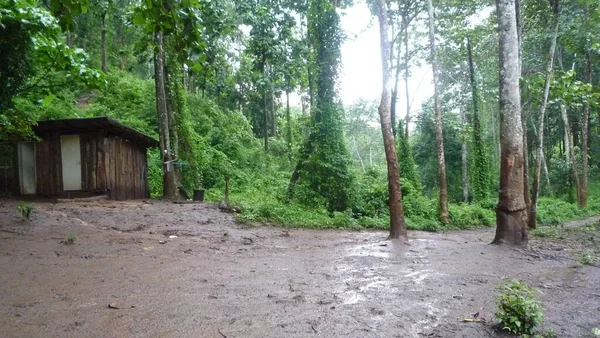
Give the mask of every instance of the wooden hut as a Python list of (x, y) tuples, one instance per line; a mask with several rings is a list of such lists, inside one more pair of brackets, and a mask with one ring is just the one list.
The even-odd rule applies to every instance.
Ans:
[(40, 141), (23, 141), (14, 146), (12, 174), (14, 178), (13, 190), (15, 195), (32, 195), (41, 197), (62, 198), (84, 197), (98, 195), (107, 195), (109, 199), (118, 200), (149, 198), (147, 148), (159, 146), (157, 141), (135, 130), (106, 117), (97, 118), (66, 119), (41, 121), (32, 129), (40, 137)]

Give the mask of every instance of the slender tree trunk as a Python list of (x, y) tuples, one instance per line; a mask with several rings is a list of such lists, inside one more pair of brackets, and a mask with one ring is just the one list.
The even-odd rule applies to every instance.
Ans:
[(448, 207), (448, 199), (447, 184), (445, 162), (443, 131), (443, 116), (439, 97), (438, 72), (436, 53), (434, 19), (434, 13), (432, 0), (428, 0), (429, 16), (429, 35), (431, 55), (431, 63), (433, 71), (434, 96), (435, 116), (435, 123), (436, 139), (438, 163), (439, 204), (440, 219), (445, 225), (450, 223)]
[(74, 44), (73, 40), (72, 33), (71, 31), (67, 31), (66, 34), (66, 39), (67, 45), (69, 48), (73, 48)]
[(353, 143), (355, 150), (356, 153), (359, 159), (359, 160), (363, 173), (366, 173), (366, 170), (363, 159), (358, 148), (357, 143), (355, 138), (353, 138)]
[(293, 141), (292, 124), (291, 120), (290, 101), (290, 94), (289, 90), (286, 90), (286, 119), (287, 125), (286, 138), (288, 149), (288, 157), (290, 161), (290, 163), (293, 159)]
[(540, 111), (540, 115), (538, 133), (537, 148), (536, 165), (534, 173), (533, 189), (531, 203), (531, 207), (528, 221), (528, 225), (531, 229), (536, 228), (537, 206), (539, 194), (540, 181), (543, 151), (544, 131), (544, 124), (546, 117), (546, 112), (554, 59), (558, 34), (559, 22), (559, 0), (554, 0), (552, 5), (553, 9), (552, 29), (553, 33), (546, 68), (546, 74)]
[[(394, 82), (394, 87), (392, 91), (391, 98), (391, 107), (390, 109), (392, 128), (393, 133), (396, 137), (397, 133), (397, 111), (396, 106), (397, 108), (398, 90), (398, 86), (400, 71), (400, 64), (401, 54), (399, 49), (398, 53), (395, 73)], [(402, 132), (404, 131), (399, 131)]]
[(572, 140), (572, 136), (571, 131), (569, 127), (570, 126), (566, 107), (561, 103), (561, 115), (565, 127), (565, 131), (566, 135), (565, 140), (569, 143), (565, 145), (567, 147), (570, 159), (569, 163), (571, 166), (574, 181), (576, 186), (578, 203), (581, 199), (581, 193), (582, 191), (581, 186), (581, 182), (579, 176), (579, 172), (577, 162), (574, 151), (574, 142), (569, 142)]
[(265, 153), (268, 153), (269, 149), (269, 145), (268, 140), (269, 135), (268, 120), (269, 110), (267, 107), (267, 98), (266, 87), (263, 92), (263, 127), (264, 147)]
[[(465, 203), (469, 203), (469, 188), (468, 165), (468, 156), (467, 139), (463, 132), (463, 136), (461, 138), (461, 150), (462, 172), (462, 179), (463, 199)], [(468, 125), (465, 112), (462, 106), (460, 112), (461, 121), (464, 131)]]
[[(588, 163), (589, 141), (589, 131), (590, 109), (589, 101), (584, 101), (582, 124), (582, 169), (582, 178), (578, 196), (578, 204), (579, 208), (583, 208), (587, 207), (588, 189)], [(588, 47), (586, 41), (585, 64), (585, 72), (584, 76), (587, 84), (592, 84), (592, 74), (593, 64), (591, 58), (590, 48)], [(585, 2), (585, 17), (586, 23), (589, 19), (589, 2)]]
[(404, 44), (405, 48), (404, 63), (404, 67), (405, 67), (404, 71), (405, 93), (406, 106), (405, 127), (405, 137), (408, 141), (409, 134), (410, 112), (411, 107), (409, 89), (408, 85), (409, 73), (409, 64), (410, 60), (408, 38), (409, 38), (408, 27), (408, 23), (405, 28), (404, 35)]
[(277, 137), (278, 136), (277, 131), (277, 126), (276, 109), (275, 100), (274, 89), (272, 81), (270, 81), (270, 102), (271, 122), (271, 135), (275, 137)]
[(499, 55), (500, 73), (500, 99), (501, 133), (501, 165), (499, 201), (496, 208), (497, 225), (495, 238), (493, 244), (524, 245), (527, 241), (527, 229), (526, 225), (527, 213), (524, 197), (523, 184), (523, 144), (520, 100), (518, 54), (518, 42), (516, 24), (515, 0), (496, 0), (500, 51)]
[(561, 103), (560, 108), (561, 114), (562, 120), (563, 118), (564, 130), (564, 148), (565, 158), (568, 164), (570, 164), (571, 160), (570, 153), (571, 146), (570, 135), (570, 128), (568, 124), (568, 119), (567, 110), (565, 105)]
[(402, 202), (402, 195), (400, 187), (400, 174), (396, 151), (394, 135), (392, 129), (390, 110), (391, 100), (390, 96), (391, 86), (390, 80), (391, 74), (389, 64), (389, 47), (387, 23), (387, 12), (385, 0), (378, 0), (378, 4), (377, 13), (379, 21), (381, 54), (382, 80), (383, 87), (379, 109), (380, 118), (384, 144), (387, 164), (389, 198), (388, 203), (390, 214), (390, 239), (397, 239), (401, 238), (407, 240), (407, 233)]
[(160, 147), (163, 165), (163, 197), (167, 199), (177, 199), (177, 189), (176, 176), (174, 166), (170, 163), (174, 158), (172, 151), (172, 147), (170, 135), (169, 117), (167, 105), (166, 85), (164, 76), (165, 72), (165, 61), (166, 57), (164, 47), (164, 40), (163, 33), (159, 30), (155, 30), (154, 37), (155, 46), (154, 59), (155, 86), (156, 92), (156, 101), (158, 118)]
[(106, 42), (106, 11), (103, 11), (101, 15), (101, 66), (101, 70), (105, 73), (107, 73), (107, 63)]

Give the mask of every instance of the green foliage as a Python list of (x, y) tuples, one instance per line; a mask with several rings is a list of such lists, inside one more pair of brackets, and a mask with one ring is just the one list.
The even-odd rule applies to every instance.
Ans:
[(332, 3), (328, 1), (310, 1), (309, 12), (309, 29), (313, 37), (312, 43), (315, 50), (318, 62), (313, 69), (316, 74), (316, 91), (315, 104), (310, 127), (310, 135), (301, 153), (295, 176), (293, 176), (289, 191), (290, 196), (307, 205), (312, 205), (324, 203), (329, 211), (345, 211), (350, 205), (350, 190), (353, 180), (348, 168), (350, 164), (349, 157), (344, 143), (342, 125), (343, 114), (341, 106), (337, 101), (337, 92), (336, 87), (341, 55), (340, 51), (342, 35), (339, 25), (339, 17)]
[(480, 201), (487, 200), (490, 194), (491, 176), (491, 171), (489, 161), (489, 152), (482, 138), (482, 135), (479, 114), (475, 112), (472, 116), (473, 122), (472, 140), (471, 147), (469, 173), (471, 193), (473, 201)]
[(66, 245), (70, 245), (74, 244), (76, 239), (76, 235), (72, 234), (69, 234), (64, 242)]
[(535, 294), (540, 291), (531, 288), (521, 281), (515, 280), (511, 280), (501, 284), (499, 287), (499, 294), (496, 295), (496, 302), (498, 306), (498, 310), (495, 315), (503, 329), (509, 332), (520, 335), (534, 335), (536, 327), (543, 323), (544, 319), (543, 310), (540, 302), (536, 299)]
[[(417, 170), (417, 166), (409, 143), (403, 131), (404, 127), (402, 120), (400, 118), (398, 125), (398, 132), (396, 137), (397, 141), (397, 153), (400, 170), (400, 175), (402, 182), (402, 190), (403, 196), (413, 193), (421, 193), (422, 189), (421, 181)], [(406, 187), (410, 186), (410, 188)]]
[(44, 105), (51, 101), (50, 90), (40, 85), (50, 74), (55, 77), (59, 73), (64, 83), (76, 81), (85, 83), (89, 85), (98, 85), (103, 83), (101, 73), (87, 67), (87, 55), (83, 50), (70, 48), (62, 42), (61, 30), (56, 19), (46, 9), (37, 7), (35, 1), (25, 0), (2, 0), (0, 10), (0, 138), (8, 139), (21, 137), (30, 133), (30, 127), (37, 117), (29, 112), (18, 109), (15, 105), (15, 100), (28, 94), (35, 93), (38, 98), (45, 96)]
[(29, 221), (32, 213), (35, 209), (34, 205), (28, 203), (22, 202), (18, 204), (16, 208), (17, 210), (20, 214), (21, 221)]
[(596, 260), (596, 256), (593, 252), (587, 251), (586, 252), (582, 252), (580, 255), (579, 262), (581, 265), (589, 265), (593, 264)]

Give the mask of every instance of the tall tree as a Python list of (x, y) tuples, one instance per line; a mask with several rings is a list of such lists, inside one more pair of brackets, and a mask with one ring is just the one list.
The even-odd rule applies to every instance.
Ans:
[(438, 80), (438, 68), (436, 55), (435, 32), (435, 27), (434, 12), (432, 0), (428, 0), (429, 24), (429, 39), (431, 56), (431, 62), (433, 73), (434, 95), (435, 124), (438, 166), (439, 205), (440, 220), (445, 224), (449, 224), (450, 222), (448, 207), (448, 196), (446, 172), (443, 132), (443, 115), (441, 107)]
[(536, 156), (536, 165), (534, 173), (533, 187), (530, 210), (528, 221), (529, 228), (536, 228), (537, 209), (542, 163), (541, 159), (543, 155), (544, 125), (546, 118), (546, 110), (547, 106), (554, 60), (559, 26), (559, 0), (552, 0), (552, 7), (553, 16), (552, 23), (552, 34), (550, 48), (547, 61), (545, 79), (540, 108), (538, 134)]
[(523, 186), (523, 144), (519, 82), (518, 43), (516, 20), (515, 0), (497, 0), (496, 4), (498, 20), (500, 77), (499, 75), (500, 90), (499, 94), (501, 141), (501, 163), (499, 201), (496, 207), (496, 233), (493, 243), (500, 244), (521, 245), (527, 243), (527, 229), (526, 224), (527, 214)]
[(473, 106), (471, 119), (472, 121), (472, 152), (471, 180), (472, 196), (475, 201), (482, 201), (488, 198), (490, 182), (490, 169), (488, 157), (484, 142), (482, 136), (480, 117), (480, 109), (481, 101), (479, 88), (476, 81), (471, 40), (467, 35), (467, 52), (469, 68), (469, 77), (471, 86), (472, 98), (472, 106)]
[(379, 112), (387, 164), (388, 180), (388, 204), (390, 215), (390, 239), (397, 239), (402, 238), (407, 240), (407, 233), (402, 202), (402, 193), (400, 187), (400, 174), (397, 156), (395, 146), (395, 138), (392, 130), (391, 109), (391, 97), (390, 44), (388, 38), (388, 26), (387, 12), (385, 0), (378, 0), (377, 7), (377, 14), (379, 23), (381, 54), (382, 80), (382, 92)]
[(303, 147), (299, 160), (293, 173), (288, 188), (288, 195), (293, 196), (298, 185), (306, 189), (302, 197), (302, 202), (311, 203), (322, 200), (330, 211), (339, 211), (346, 210), (349, 205), (349, 189), (353, 179), (348, 170), (349, 158), (343, 138), (342, 120), (343, 114), (337, 96), (337, 83), (341, 54), (340, 50), (342, 39), (339, 16), (336, 10), (337, 0), (309, 0), (308, 18), (311, 46), (314, 50), (316, 63), (311, 73), (314, 78), (312, 91), (314, 95), (314, 105), (311, 105), (311, 124), (309, 137)]

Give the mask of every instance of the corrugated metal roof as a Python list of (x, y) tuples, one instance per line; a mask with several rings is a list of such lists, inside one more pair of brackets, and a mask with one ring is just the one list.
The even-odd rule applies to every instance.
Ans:
[(38, 124), (32, 128), (35, 133), (40, 134), (44, 134), (50, 132), (71, 132), (92, 131), (107, 130), (112, 133), (123, 138), (127, 139), (146, 147), (158, 147), (160, 142), (146, 135), (141, 133), (134, 129), (126, 126), (107, 117), (95, 117), (93, 118), (84, 118), (64, 119), (48, 120), (38, 121)]

